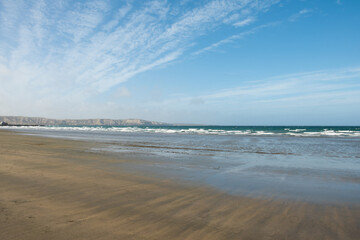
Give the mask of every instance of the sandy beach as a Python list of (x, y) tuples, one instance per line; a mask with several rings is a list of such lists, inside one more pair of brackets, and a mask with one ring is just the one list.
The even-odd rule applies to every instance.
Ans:
[(24, 135), (8, 131), (0, 131), (0, 240), (27, 239), (183, 239), (360, 239), (360, 205), (344, 205), (316, 204), (307, 202), (264, 199), (255, 199), (228, 194), (201, 184), (176, 182), (169, 179), (158, 178), (134, 172), (120, 171), (113, 171), (108, 165), (130, 161), (121, 158), (121, 154), (114, 155), (89, 150), (98, 143), (56, 139)]

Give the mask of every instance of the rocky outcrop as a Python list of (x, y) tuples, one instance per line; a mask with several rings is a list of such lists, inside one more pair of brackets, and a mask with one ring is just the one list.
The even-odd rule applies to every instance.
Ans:
[(8, 126), (8, 123), (6, 122), (0, 121), (0, 126)]
[(0, 116), (0, 122), (5, 122), (11, 125), (64, 125), (77, 126), (81, 125), (96, 126), (168, 126), (173, 124), (152, 121), (148, 121), (140, 119), (127, 119), (123, 120), (105, 119), (65, 119), (63, 120), (53, 119), (34, 117), (10, 116)]

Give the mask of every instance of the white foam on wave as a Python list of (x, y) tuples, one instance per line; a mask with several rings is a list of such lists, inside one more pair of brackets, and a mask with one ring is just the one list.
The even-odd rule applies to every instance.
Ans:
[(295, 132), (299, 132), (306, 131), (306, 129), (298, 129), (290, 130), (292, 129), (287, 129), (288, 131)]
[(28, 130), (36, 130), (59, 131), (70, 131), (93, 132), (112, 132), (135, 133), (150, 133), (173, 134), (188, 134), (211, 135), (226, 135), (269, 136), (286, 136), (309, 137), (319, 137), (323, 136), (334, 137), (360, 137), (360, 131), (342, 130), (334, 130), (324, 129), (321, 131), (304, 131), (307, 129), (285, 129), (284, 128), (285, 132), (268, 131), (260, 130), (234, 130), (216, 129), (194, 128), (156, 128), (148, 127), (144, 128), (138, 127), (103, 127), (99, 126), (95, 127), (83, 126), (80, 127), (76, 126), (4, 126), (0, 128), (6, 129), (21, 130), (21, 129)]

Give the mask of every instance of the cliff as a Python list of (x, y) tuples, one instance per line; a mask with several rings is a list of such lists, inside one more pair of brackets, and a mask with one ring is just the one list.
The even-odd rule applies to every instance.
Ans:
[(163, 122), (148, 121), (140, 119), (126, 119), (122, 120), (106, 119), (64, 119), (64, 120), (35, 117), (11, 116), (0, 116), (0, 122), (5, 122), (11, 125), (65, 125), (76, 126), (80, 125), (101, 126), (160, 126), (171, 125), (173, 124), (161, 123)]

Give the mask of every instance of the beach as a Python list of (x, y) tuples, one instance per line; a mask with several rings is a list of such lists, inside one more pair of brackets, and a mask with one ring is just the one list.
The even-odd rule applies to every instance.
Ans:
[(334, 204), (297, 200), (251, 197), (231, 194), (200, 182), (188, 181), (181, 181), (171, 178), (152, 176), (149, 172), (131, 171), (121, 167), (138, 160), (125, 155), (102, 151), (91, 151), (105, 143), (24, 135), (11, 131), (0, 130), (0, 239), (360, 239), (360, 204)]

